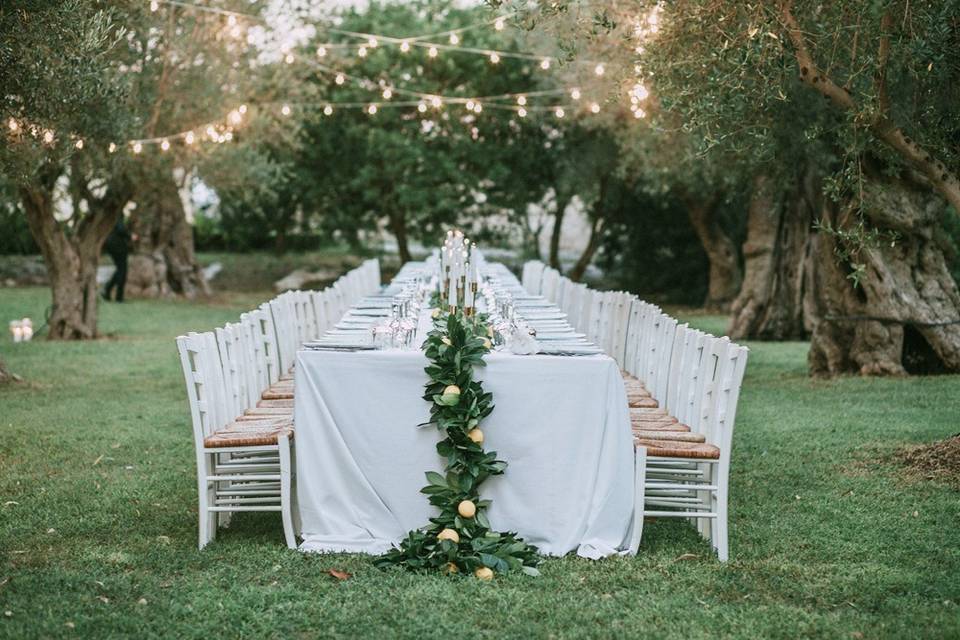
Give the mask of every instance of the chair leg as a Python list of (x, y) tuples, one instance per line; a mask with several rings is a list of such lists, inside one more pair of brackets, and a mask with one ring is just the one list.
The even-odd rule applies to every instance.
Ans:
[[(697, 528), (703, 538), (712, 542), (713, 530), (712, 518), (697, 518)], [(715, 493), (711, 490), (707, 490), (697, 492), (697, 497), (701, 504), (707, 507), (709, 512), (715, 512)], [(716, 470), (716, 464), (706, 463), (700, 466), (704, 477), (708, 482), (712, 484)]]
[(296, 538), (302, 538), (302, 521), (299, 509), (298, 493), (296, 479), (296, 446), (294, 445), (290, 448), (291, 454), (291, 474), (292, 478), (291, 495), (291, 506), (294, 534)]
[(713, 480), (718, 488), (716, 492), (715, 505), (715, 512), (717, 516), (713, 525), (713, 532), (712, 541), (720, 562), (727, 562), (729, 557), (728, 540), (728, 474), (718, 463), (714, 468)]
[(637, 554), (642, 537), (642, 533), (644, 521), (645, 495), (646, 463), (647, 452), (645, 447), (635, 447), (635, 503), (629, 551), (632, 556)]
[(289, 439), (285, 436), (280, 436), (278, 440), (280, 463), (281, 489), (281, 511), (285, 538), (288, 548), (296, 549), (297, 547), (292, 516), (291, 481), (291, 461)]
[(215, 539), (217, 523), (217, 513), (209, 510), (215, 503), (215, 496), (216, 482), (207, 482), (206, 477), (211, 474), (215, 463), (214, 456), (207, 454), (201, 455), (202, 463), (198, 467), (199, 529), (199, 549), (203, 549), (207, 544)]

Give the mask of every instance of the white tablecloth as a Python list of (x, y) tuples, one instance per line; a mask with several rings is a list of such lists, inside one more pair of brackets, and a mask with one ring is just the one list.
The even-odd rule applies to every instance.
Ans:
[[(572, 551), (591, 559), (628, 551), (634, 507), (633, 445), (625, 390), (615, 361), (605, 356), (577, 357), (531, 356), (491, 353), (477, 374), (494, 397), (495, 409), (481, 425), (486, 437), (484, 446), (509, 463), (505, 474), (485, 481), (480, 496), (494, 500), (488, 514), (493, 529), (516, 531), (545, 554), (562, 555)], [(297, 353), (295, 403), (297, 488), (305, 551), (384, 552), (403, 538), (409, 530), (425, 526), (435, 509), (418, 490), (426, 484), (425, 470), (443, 471), (443, 462), (434, 448), (441, 435), (434, 427), (417, 427), (429, 417), (429, 404), (422, 399), (427, 360), (420, 351), (333, 352), (308, 350)]]

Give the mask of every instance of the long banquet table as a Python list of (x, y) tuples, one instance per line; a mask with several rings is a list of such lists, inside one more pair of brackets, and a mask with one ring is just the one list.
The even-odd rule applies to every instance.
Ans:
[[(606, 355), (563, 357), (548, 355), (520, 355), (492, 351), (476, 375), (493, 395), (495, 408), (481, 425), (486, 436), (484, 446), (509, 463), (505, 474), (487, 480), (481, 495), (494, 501), (487, 514), (494, 530), (515, 531), (547, 555), (563, 555), (572, 551), (589, 558), (629, 553), (635, 494), (633, 449), (627, 400), (617, 363)], [(303, 535), (301, 550), (382, 553), (400, 541), (409, 530), (424, 526), (435, 511), (421, 492), (427, 470), (443, 471), (443, 461), (434, 448), (441, 435), (433, 426), (419, 427), (429, 416), (429, 405), (422, 399), (428, 361), (421, 350), (331, 351), (303, 349), (296, 354), (295, 395), (297, 497)]]

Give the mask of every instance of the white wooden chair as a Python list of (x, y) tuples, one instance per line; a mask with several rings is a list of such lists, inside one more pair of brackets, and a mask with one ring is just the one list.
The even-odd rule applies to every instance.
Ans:
[(561, 275), (557, 270), (551, 267), (547, 267), (543, 270), (541, 288), (540, 294), (548, 300), (555, 303), (557, 300), (558, 288), (560, 283)]
[(521, 283), (523, 288), (529, 293), (533, 295), (539, 295), (541, 292), (541, 287), (542, 277), (545, 266), (541, 261), (527, 261), (523, 267)]
[(748, 354), (747, 349), (724, 338), (708, 338), (703, 349), (697, 391), (695, 435), (702, 436), (703, 442), (694, 442), (684, 439), (636, 438), (635, 444), (646, 449), (643, 513), (649, 517), (678, 517), (697, 520), (699, 532), (711, 543), (721, 562), (729, 559), (728, 512), (730, 452), (737, 405)]
[(214, 333), (179, 336), (177, 342), (190, 408), (196, 452), (199, 510), (199, 548), (203, 548), (215, 538), (218, 526), (225, 523), (230, 513), (246, 511), (280, 511), (283, 523), (287, 547), (296, 548), (292, 485), (293, 468), (291, 441), (293, 434), (292, 422), (285, 418), (239, 422), (228, 415), (220, 360)]

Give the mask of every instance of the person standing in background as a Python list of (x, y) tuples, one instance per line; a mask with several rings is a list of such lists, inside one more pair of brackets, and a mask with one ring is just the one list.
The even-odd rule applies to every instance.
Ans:
[(127, 266), (131, 240), (135, 240), (125, 226), (124, 217), (122, 216), (107, 238), (104, 244), (104, 249), (115, 263), (116, 269), (107, 284), (104, 293), (105, 300), (111, 300), (112, 291), (116, 288), (116, 302), (124, 302), (124, 293), (127, 276)]

